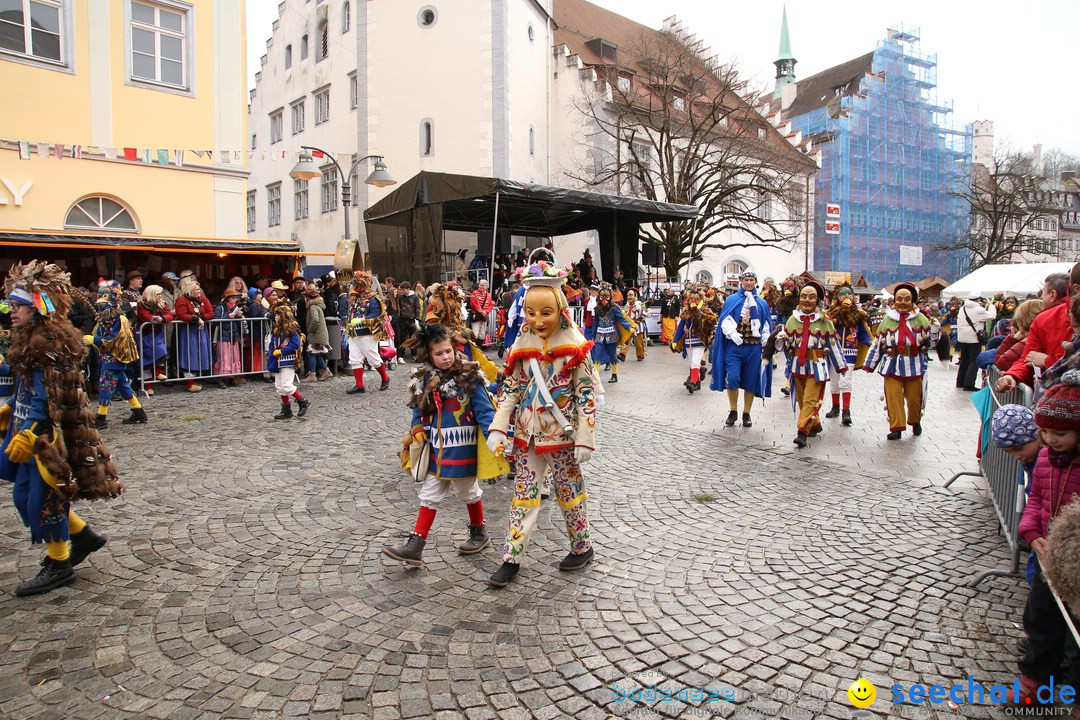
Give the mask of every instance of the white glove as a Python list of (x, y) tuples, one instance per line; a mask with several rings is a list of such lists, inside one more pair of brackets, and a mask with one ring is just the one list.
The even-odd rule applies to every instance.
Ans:
[(741, 335), (736, 331), (727, 336), (735, 345), (739, 346), (743, 344), (743, 339)]
[(582, 446), (576, 446), (574, 451), (575, 459), (579, 465), (588, 462), (591, 458), (594, 451), (592, 449)]
[(605, 402), (605, 394), (596, 394), (594, 397), (594, 402), (595, 406), (598, 411), (603, 409)]
[(497, 446), (501, 444), (505, 447), (507, 443), (507, 435), (501, 431), (491, 430), (488, 435), (486, 441), (487, 446), (492, 453), (497, 453)]

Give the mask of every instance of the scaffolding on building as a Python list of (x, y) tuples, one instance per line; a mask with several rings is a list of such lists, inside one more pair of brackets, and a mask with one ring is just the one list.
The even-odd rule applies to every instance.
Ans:
[[(964, 252), (938, 250), (944, 244), (953, 243), (967, 231), (971, 209), (958, 193), (971, 174), (973, 131), (972, 124), (957, 125), (952, 121), (953, 102), (937, 97), (937, 55), (921, 53), (917, 28), (893, 27), (877, 45), (866, 73), (858, 81), (858, 88), (837, 87), (825, 105), (791, 118), (792, 128), (813, 139), (815, 147), (822, 151), (822, 166), (816, 178), (814, 268), (843, 269), (863, 273), (870, 284), (881, 287), (896, 280), (938, 275), (952, 281), (966, 274), (970, 260)], [(839, 232), (834, 224), (826, 234), (826, 222), (836, 222), (826, 214), (826, 204), (840, 204)], [(901, 248), (909, 248), (904, 254), (907, 265), (901, 266)], [(921, 253), (921, 267), (912, 265)]]

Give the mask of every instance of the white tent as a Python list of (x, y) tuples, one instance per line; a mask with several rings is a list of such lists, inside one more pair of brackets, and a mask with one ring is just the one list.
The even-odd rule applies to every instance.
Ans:
[(965, 298), (973, 291), (980, 291), (985, 299), (1000, 292), (1021, 298), (1030, 293), (1037, 293), (1042, 289), (1046, 276), (1056, 273), (1070, 273), (1074, 263), (1025, 263), (1023, 264), (1003, 264), (985, 265), (947, 287), (942, 294), (946, 297), (960, 297)]

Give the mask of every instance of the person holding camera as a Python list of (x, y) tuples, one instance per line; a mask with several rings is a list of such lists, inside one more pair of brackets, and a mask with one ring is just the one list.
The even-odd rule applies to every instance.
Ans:
[(975, 384), (978, 370), (976, 360), (987, 339), (986, 322), (996, 319), (996, 310), (992, 304), (984, 303), (981, 292), (976, 290), (971, 292), (957, 314), (957, 343), (960, 355), (960, 361), (956, 377), (956, 387), (970, 392), (976, 390)]

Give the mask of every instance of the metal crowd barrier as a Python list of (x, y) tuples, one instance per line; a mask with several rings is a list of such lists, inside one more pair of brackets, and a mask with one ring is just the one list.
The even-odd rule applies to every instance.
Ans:
[[(492, 346), (499, 346), (502, 341), (496, 341), (499, 324), (499, 315), (500, 309), (495, 306), (489, 313), (487, 321), (486, 333), (492, 338)], [(583, 320), (585, 308), (581, 306), (572, 306), (568, 308), (570, 312), (572, 320), (581, 328)]]

